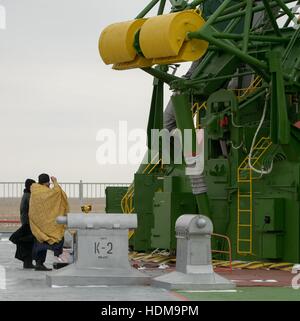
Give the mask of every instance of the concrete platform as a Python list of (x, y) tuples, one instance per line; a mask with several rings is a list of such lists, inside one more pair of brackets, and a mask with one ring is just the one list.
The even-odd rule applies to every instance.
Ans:
[(235, 288), (235, 284), (230, 282), (226, 279), (215, 273), (207, 274), (186, 274), (176, 271), (169, 274), (158, 277), (152, 280), (152, 286), (159, 287), (170, 290), (230, 290)]
[(82, 286), (86, 285), (91, 286), (103, 285), (114, 286), (127, 285), (125, 286), (139, 285), (150, 285), (150, 279), (148, 275), (135, 269), (129, 270), (119, 269), (115, 269), (107, 270), (109, 269), (86, 268), (75, 268), (74, 264), (59, 270), (47, 273), (46, 277), (46, 281), (48, 286)]
[[(181, 297), (172, 292), (147, 286), (89, 286), (85, 287), (79, 286), (70, 287), (66, 286), (57, 286), (50, 288), (46, 283), (46, 273), (32, 270), (23, 270), (22, 263), (14, 258), (15, 249), (15, 245), (7, 241), (7, 235), (2, 235), (0, 241), (0, 266), (4, 267), (6, 274), (6, 289), (0, 289), (0, 301), (180, 301)], [(51, 266), (54, 261), (53, 253), (48, 251), (46, 266)]]
[[(0, 266), (4, 266), (6, 273), (6, 290), (0, 289), (0, 301), (115, 301), (209, 301), (234, 301), (243, 300), (250, 301), (275, 301), (280, 300), (289, 301), (300, 301), (300, 290), (295, 290), (291, 288), (291, 279), (296, 276), (290, 272), (284, 271), (258, 270), (244, 270), (236, 269), (232, 270), (217, 268), (215, 271), (222, 276), (235, 282), (237, 286), (235, 290), (208, 291), (204, 290), (188, 291), (180, 290), (175, 292), (147, 286), (91, 286), (87, 287), (77, 286), (73, 287), (63, 286), (56, 286), (50, 289), (46, 282), (46, 273), (32, 270), (23, 270), (20, 261), (14, 259), (15, 246), (8, 241), (9, 235), (0, 233)], [(163, 270), (148, 266), (146, 273), (153, 278), (171, 272), (174, 268)], [(49, 266), (54, 262), (54, 258), (49, 251), (46, 264)]]

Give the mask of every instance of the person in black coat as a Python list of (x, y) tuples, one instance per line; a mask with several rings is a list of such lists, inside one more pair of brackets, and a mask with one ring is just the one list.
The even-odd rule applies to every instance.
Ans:
[(16, 232), (11, 235), (10, 240), (12, 242), (17, 246), (15, 257), (19, 260), (23, 261), (23, 269), (32, 269), (36, 267), (32, 263), (32, 253), (34, 241), (34, 237), (31, 231), (29, 222), (29, 218), (28, 213), (29, 213), (30, 189), (31, 185), (36, 182), (31, 179), (27, 179), (25, 183), (25, 187), (23, 196), (21, 201), (20, 208), (20, 214), (21, 226)]

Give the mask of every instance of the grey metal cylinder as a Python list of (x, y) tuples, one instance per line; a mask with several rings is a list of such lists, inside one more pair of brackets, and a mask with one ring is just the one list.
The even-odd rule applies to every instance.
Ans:
[(67, 225), (71, 229), (133, 229), (137, 228), (137, 215), (135, 214), (79, 214), (71, 213), (66, 216), (59, 216), (56, 221), (59, 224), (63, 224)]

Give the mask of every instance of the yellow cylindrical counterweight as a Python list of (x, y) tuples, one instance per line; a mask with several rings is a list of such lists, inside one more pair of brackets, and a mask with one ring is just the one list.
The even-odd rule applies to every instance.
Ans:
[(196, 12), (192, 10), (180, 12), (157, 16), (148, 19), (143, 25), (140, 32), (140, 47), (145, 57), (149, 59), (154, 59), (153, 63), (171, 63), (177, 61), (191, 61), (199, 59), (200, 57), (204, 55), (208, 47), (208, 43), (205, 41), (194, 39), (196, 40), (187, 40), (187, 33), (195, 31), (205, 24), (205, 20)]
[(107, 64), (111, 64), (131, 62), (135, 59), (137, 55), (136, 51), (134, 47), (134, 40), (136, 32), (139, 30), (145, 21), (145, 19), (139, 19), (132, 21), (117, 23), (111, 25), (104, 29), (100, 36), (99, 43), (99, 48), (100, 54), (103, 60)]
[(141, 19), (113, 24), (104, 29), (99, 40), (99, 49), (101, 57), (106, 64), (114, 64), (113, 68), (121, 70), (125, 69), (149, 67), (155, 64), (169, 64), (177, 62), (192, 61), (199, 59), (206, 53), (208, 46), (208, 42), (197, 39), (188, 39), (187, 34), (197, 30), (202, 27), (205, 23), (204, 19), (194, 10), (185, 11), (152, 17), (147, 19)]

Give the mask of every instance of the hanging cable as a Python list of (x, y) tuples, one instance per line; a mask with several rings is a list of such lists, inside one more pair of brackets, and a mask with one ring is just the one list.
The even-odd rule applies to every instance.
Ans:
[(265, 119), (270, 94), (268, 90), (266, 90), (266, 96), (264, 108), (262, 117), (255, 133), (252, 143), (250, 151), (248, 158), (249, 158), (248, 162), (249, 166), (254, 172), (259, 174), (262, 175), (270, 174), (273, 169), (273, 160), (272, 160), (270, 168), (268, 170), (264, 170), (262, 165), (261, 171), (255, 168), (254, 167), (251, 162), (253, 152), (257, 137), (258, 134), (262, 126)]

